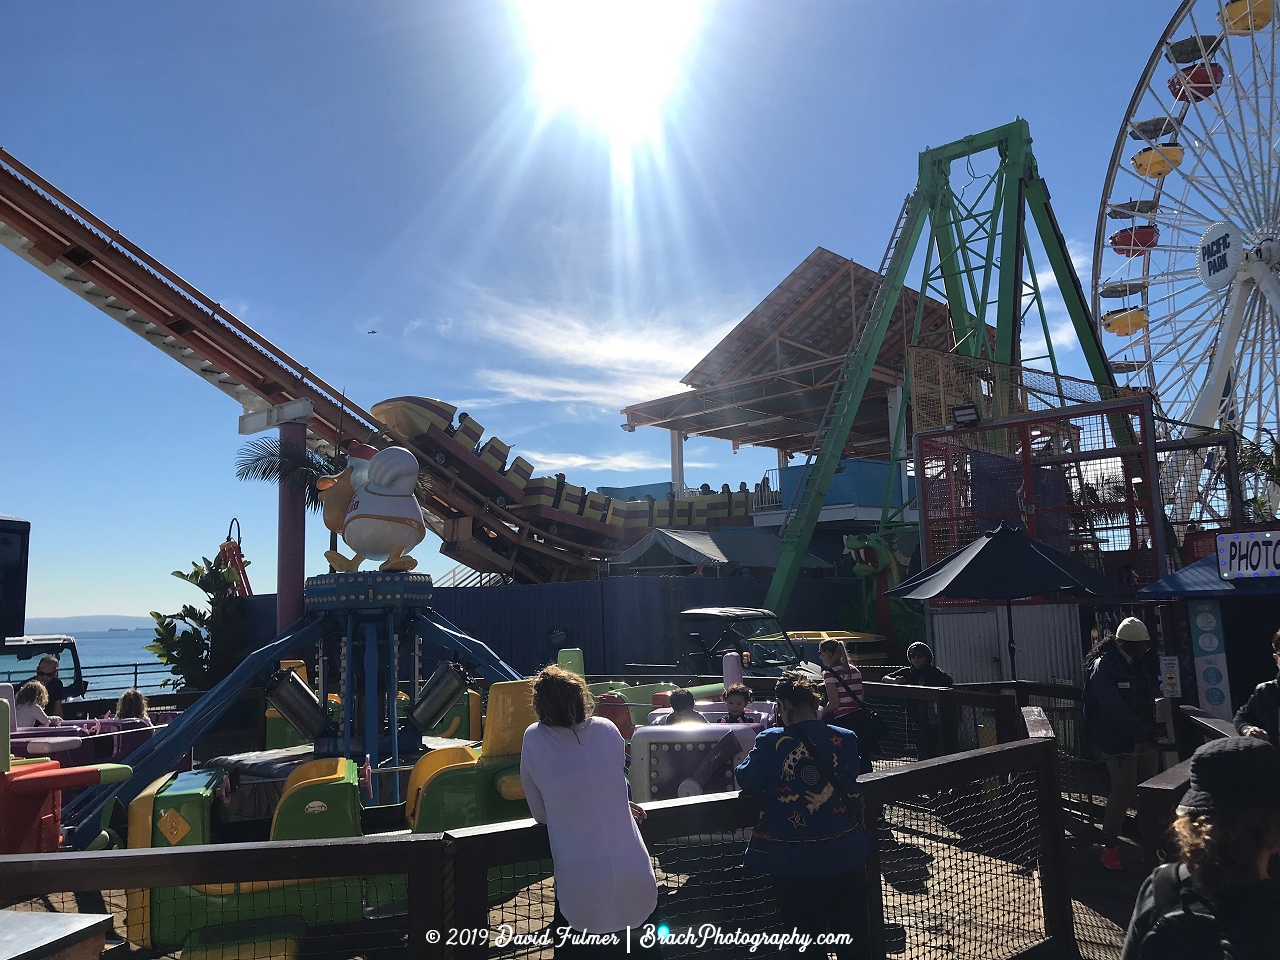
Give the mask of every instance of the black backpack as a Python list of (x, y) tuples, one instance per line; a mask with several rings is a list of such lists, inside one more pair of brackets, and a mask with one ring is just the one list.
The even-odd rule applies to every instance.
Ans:
[(1136, 955), (1137, 960), (1162, 960), (1182, 957), (1209, 960), (1236, 960), (1236, 954), (1224, 926), (1189, 880), (1182, 880), (1178, 862), (1159, 866), (1151, 876), (1156, 919), (1140, 943)]

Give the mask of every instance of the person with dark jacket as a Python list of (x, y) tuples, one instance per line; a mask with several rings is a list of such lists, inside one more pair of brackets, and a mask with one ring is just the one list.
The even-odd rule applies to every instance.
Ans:
[(1205, 960), (1231, 957), (1235, 960), (1259, 960), (1280, 956), (1280, 830), (1280, 752), (1257, 739), (1233, 737), (1213, 740), (1197, 749), (1191, 759), (1190, 786), (1177, 809), (1173, 829), (1179, 861), (1157, 867), (1140, 889), (1126, 937), (1121, 960)]
[[(917, 758), (922, 760), (937, 757), (943, 754), (940, 720), (936, 703), (925, 700), (907, 699), (906, 707), (909, 730), (916, 744)], [(883, 677), (883, 682), (934, 687), (953, 687), (953, 678), (934, 665), (932, 652), (929, 646), (922, 642), (913, 642), (907, 649), (909, 666), (898, 670)]]
[(929, 646), (922, 642), (914, 642), (908, 647), (907, 656), (910, 665), (886, 675), (882, 678), (884, 682), (888, 682), (923, 686), (948, 687), (953, 686), (953, 678), (934, 665), (932, 652)]
[[(775, 721), (781, 725), (758, 733), (752, 750), (735, 772), (742, 794), (763, 795), (763, 805), (743, 858), (746, 869), (769, 876), (784, 926), (812, 936), (828, 932), (849, 935), (851, 942), (834, 948), (840, 959), (870, 957), (868, 917), (868, 882), (865, 864), (872, 848), (861, 822), (861, 799), (857, 779), (860, 768), (858, 737), (852, 731), (817, 719), (820, 686), (801, 671), (787, 671), (777, 680)], [(816, 951), (825, 957), (825, 948)]]
[[(1248, 701), (1235, 713), (1234, 724), (1237, 732), (1243, 736), (1265, 740), (1274, 745), (1280, 745), (1280, 678), (1258, 684)], [(1280, 671), (1280, 630), (1272, 637), (1273, 659)]]
[(1141, 620), (1131, 617), (1120, 622), (1114, 637), (1108, 635), (1098, 642), (1085, 659), (1084, 717), (1087, 738), (1105, 761), (1111, 783), (1103, 824), (1102, 862), (1109, 870), (1122, 870), (1118, 848), (1118, 837), (1139, 784), (1158, 773), (1157, 732), (1154, 704), (1157, 694), (1156, 665), (1149, 653), (1149, 633)]

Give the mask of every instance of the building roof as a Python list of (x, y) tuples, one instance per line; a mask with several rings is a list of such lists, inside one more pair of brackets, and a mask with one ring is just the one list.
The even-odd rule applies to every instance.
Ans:
[[(748, 527), (727, 527), (713, 532), (660, 528), (653, 531), (609, 563), (614, 564), (634, 563), (656, 548), (685, 563), (706, 566), (728, 565), (775, 569), (781, 556), (782, 542), (778, 537), (760, 528)], [(806, 569), (830, 569), (833, 565), (807, 553), (801, 565)]]
[(1226, 580), (1219, 576), (1219, 561), (1216, 552), (1137, 591), (1137, 598), (1145, 600), (1158, 600), (1192, 598), (1244, 598), (1263, 595), (1280, 596), (1280, 577), (1248, 578)]
[[(808, 450), (860, 322), (865, 321), (878, 277), (876, 272), (819, 246), (682, 379), (692, 391), (625, 407), (626, 427), (653, 426), (745, 444), (795, 451)], [(918, 292), (904, 288), (889, 325), (844, 454), (886, 458), (888, 454), (887, 391), (903, 384), (909, 331), (913, 328), (919, 301)], [(921, 344), (943, 346), (941, 334), (951, 330), (947, 305), (928, 297), (921, 318)]]

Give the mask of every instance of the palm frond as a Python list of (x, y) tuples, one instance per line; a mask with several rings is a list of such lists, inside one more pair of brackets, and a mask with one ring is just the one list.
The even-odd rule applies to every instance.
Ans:
[(278, 437), (263, 437), (245, 444), (237, 454), (235, 462), (237, 479), (249, 481), (261, 481), (284, 485), (291, 489), (300, 490), (305, 494), (307, 510), (317, 511), (321, 506), (316, 483), (321, 477), (341, 472), (347, 466), (347, 457), (342, 454), (325, 457), (302, 445), (281, 443)]

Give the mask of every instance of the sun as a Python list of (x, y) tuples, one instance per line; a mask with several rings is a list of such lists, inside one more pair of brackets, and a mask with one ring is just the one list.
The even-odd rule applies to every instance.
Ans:
[(534, 59), (533, 86), (543, 108), (549, 111), (570, 110), (606, 135), (615, 150), (660, 138), (665, 105), (678, 84), (685, 55), (701, 21), (702, 2), (694, 0), (517, 0), (517, 6)]

